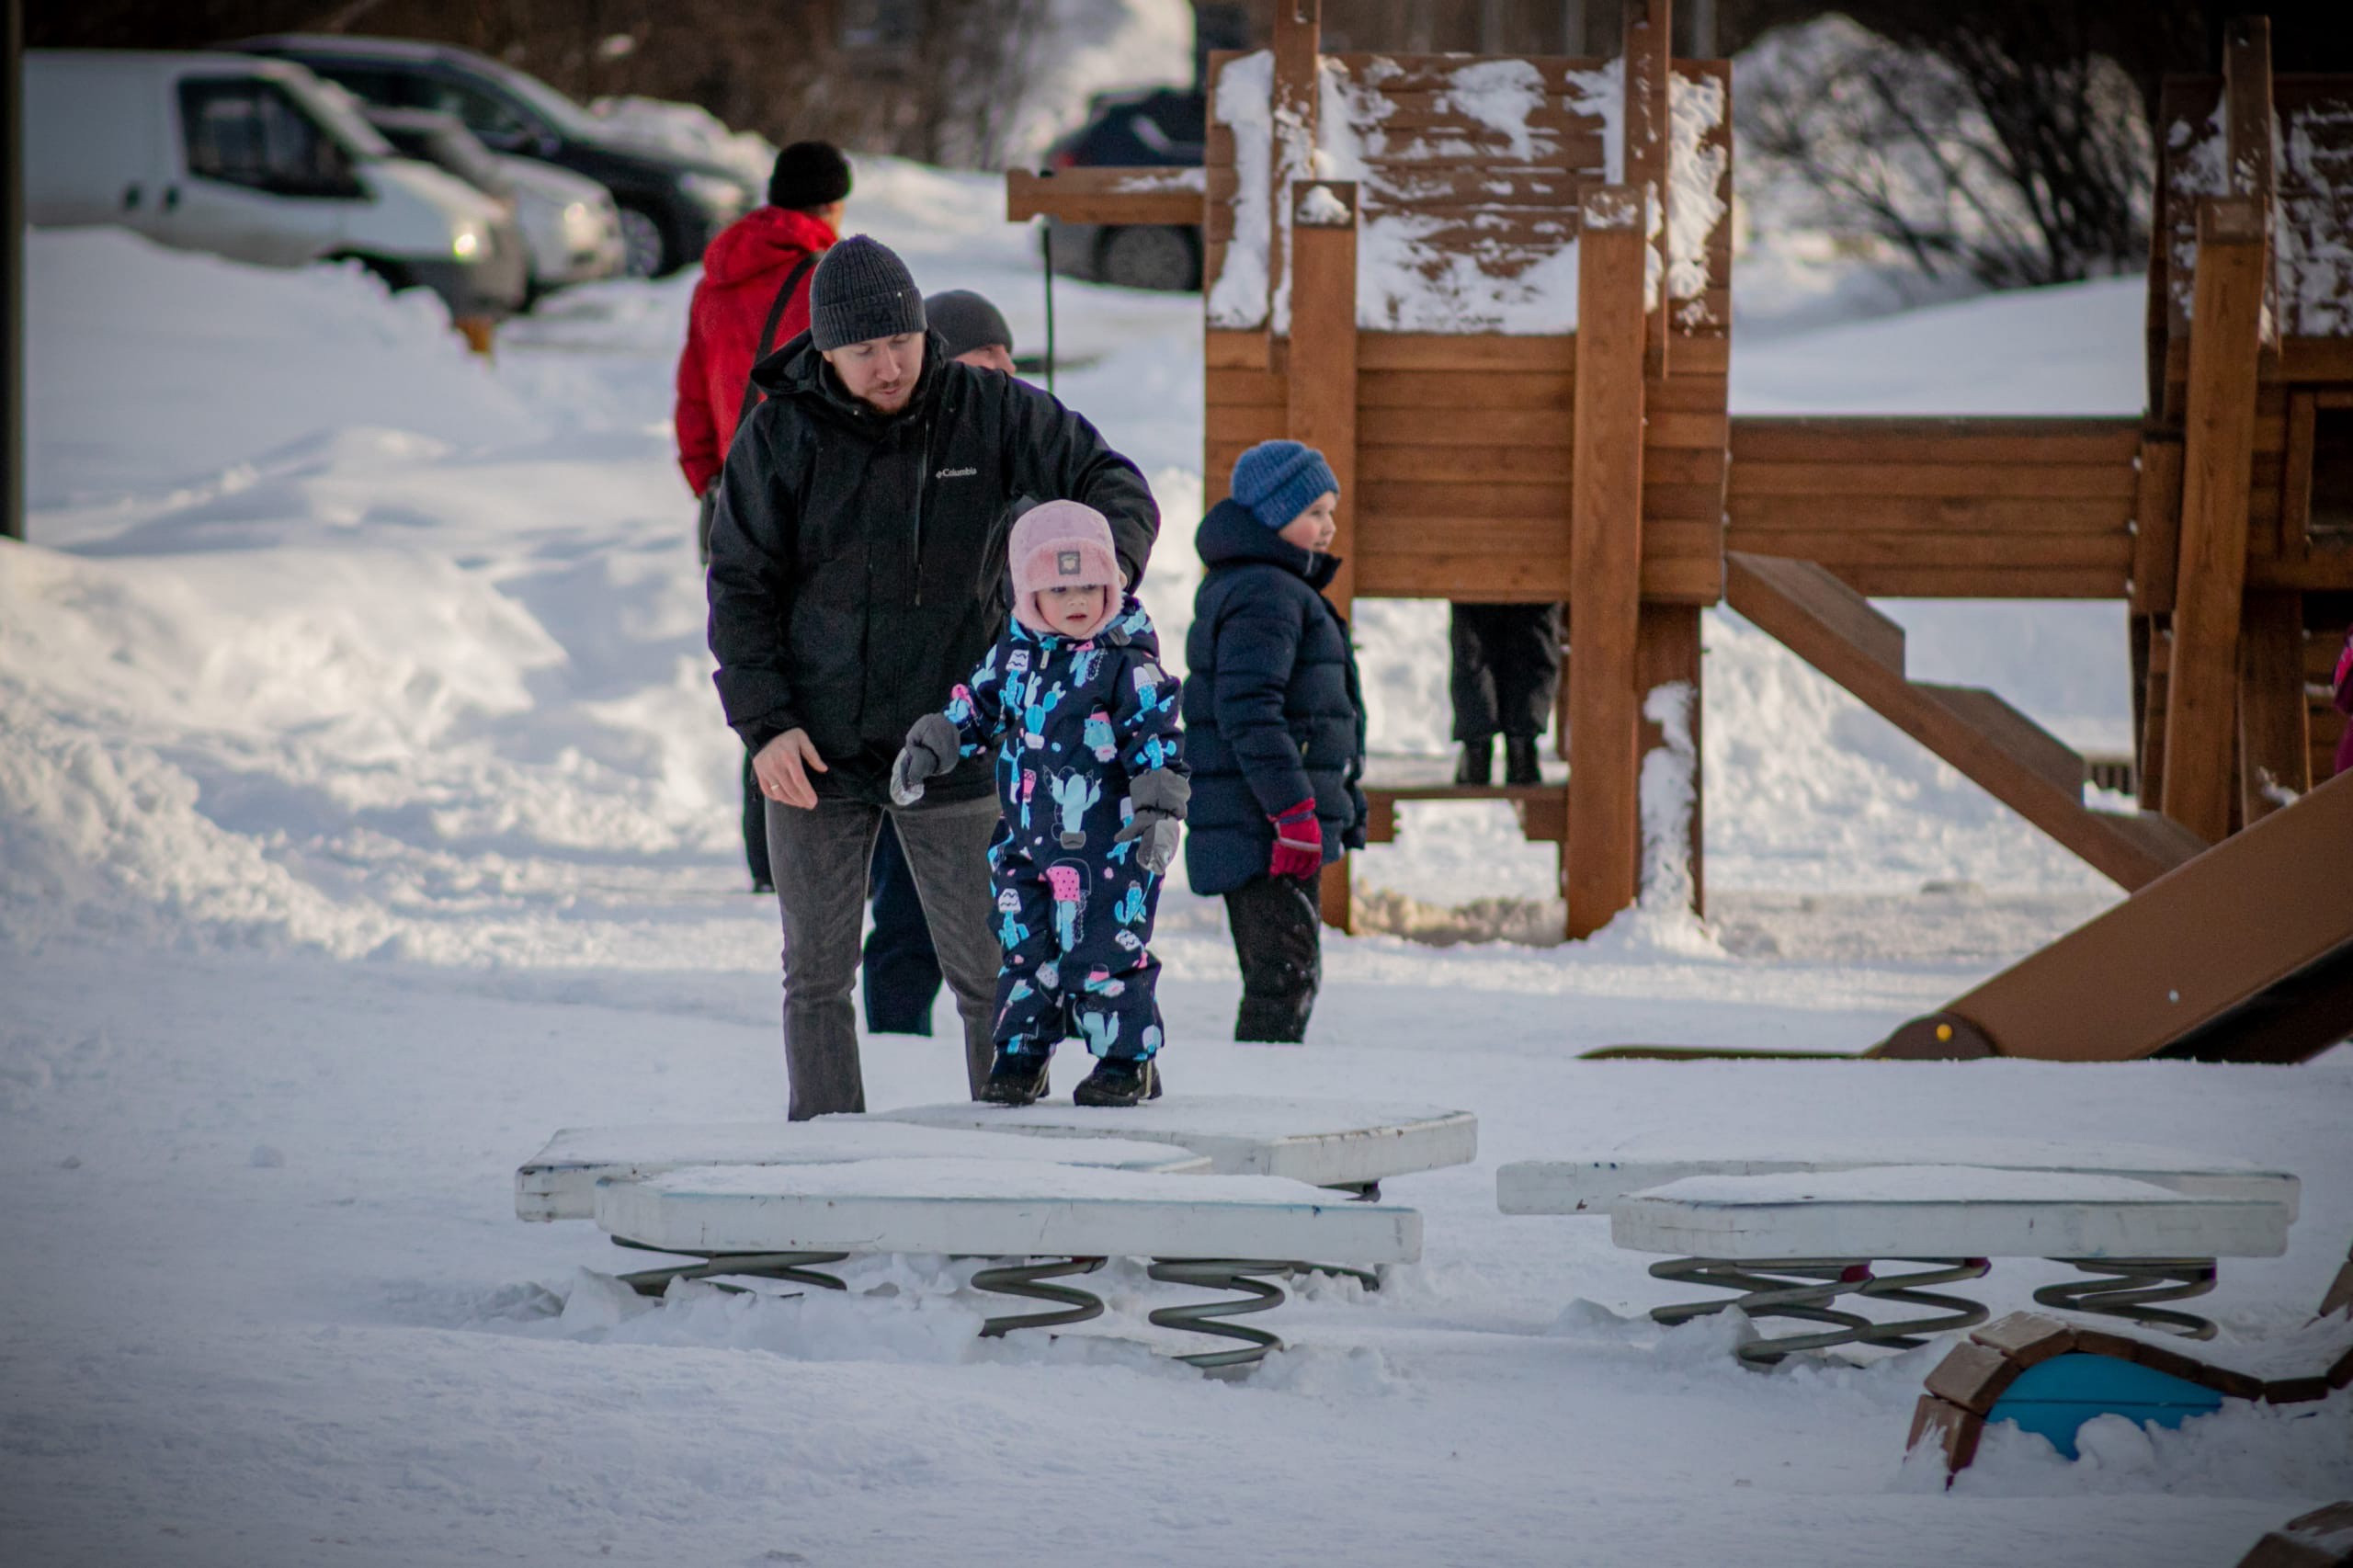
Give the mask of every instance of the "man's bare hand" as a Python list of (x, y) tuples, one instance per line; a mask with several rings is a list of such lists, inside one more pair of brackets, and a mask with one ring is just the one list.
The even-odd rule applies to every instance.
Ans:
[(754, 757), (753, 769), (765, 797), (796, 808), (812, 810), (818, 801), (807, 770), (829, 771), (804, 729), (795, 728), (770, 740)]

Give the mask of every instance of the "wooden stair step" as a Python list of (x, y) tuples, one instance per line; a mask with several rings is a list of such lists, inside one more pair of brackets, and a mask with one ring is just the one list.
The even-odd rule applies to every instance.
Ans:
[(1756, 604), (1763, 595), (1779, 602), (1777, 608), (1806, 616), (1829, 633), (1899, 678), (1906, 666), (1903, 627), (1879, 611), (1834, 574), (1812, 561), (1728, 551), (1724, 558), (1734, 608), (1753, 620), (1766, 624), (1743, 600)]
[(2132, 842), (2152, 858), (2165, 862), (2168, 867), (2182, 864), (2210, 847), (2203, 838), (2188, 827), (2159, 812), (2145, 811), (2134, 813), (2093, 812), (2106, 821), (2111, 831)]
[(1904, 677), (1902, 629), (1819, 563), (1791, 558), (1726, 552), (1726, 590), (1731, 606), (1893, 724), (2075, 854), (2127, 889), (2137, 889), (2173, 869), (2205, 847), (2196, 835), (2162, 816), (2097, 812), (2083, 805), (2084, 758), (1997, 695), (1981, 688), (1914, 682)]
[(1933, 698), (1959, 716), (1992, 744), (1997, 745), (2053, 786), (2080, 799), (2085, 775), (2084, 757), (1994, 692), (1983, 688), (1914, 682), (1915, 689)]

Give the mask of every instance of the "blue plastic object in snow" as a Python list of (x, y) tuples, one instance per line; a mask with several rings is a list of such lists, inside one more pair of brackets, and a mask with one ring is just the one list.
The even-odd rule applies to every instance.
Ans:
[(2079, 1458), (2075, 1438), (2081, 1426), (2101, 1415), (2121, 1415), (2138, 1423), (2175, 1428), (2188, 1417), (2219, 1410), (2223, 1395), (2189, 1381), (2132, 1362), (2090, 1354), (2066, 1354), (2032, 1367), (2017, 1378), (1988, 1412), (1987, 1422), (2012, 1421), (2024, 1430), (2042, 1436), (2069, 1461)]

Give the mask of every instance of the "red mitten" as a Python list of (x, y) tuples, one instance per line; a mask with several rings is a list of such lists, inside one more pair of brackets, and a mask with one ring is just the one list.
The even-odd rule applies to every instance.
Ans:
[(1322, 835), (1312, 797), (1269, 818), (1276, 831), (1269, 868), (1271, 875), (1304, 880), (1319, 874), (1324, 862)]

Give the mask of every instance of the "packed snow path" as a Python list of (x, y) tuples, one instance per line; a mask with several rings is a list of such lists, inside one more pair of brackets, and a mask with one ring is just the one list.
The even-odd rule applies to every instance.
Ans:
[[(715, 722), (686, 497), (664, 428), (687, 280), (561, 296), (480, 364), (431, 315), (349, 273), (261, 274), (97, 233), (31, 237), (34, 542), (0, 554), (0, 1208), (1, 1559), (61, 1563), (772, 1562), (1128, 1561), (1713, 1562), (1734, 1533), (1757, 1564), (2228, 1562), (2266, 1528), (2353, 1486), (2353, 1418), (2345, 1406), (2230, 1409), (2171, 1433), (2088, 1432), (2084, 1463), (1997, 1431), (1951, 1494), (1900, 1453), (1930, 1347), (1860, 1368), (1740, 1369), (1724, 1319), (1662, 1332), (1644, 1314), (1670, 1296), (1596, 1226), (1497, 1214), (1494, 1168), (1656, 1131), (1747, 1149), (1935, 1117), (1951, 1136), (2130, 1140), (2292, 1171), (2305, 1194), (2285, 1257), (2235, 1264), (2204, 1305), (2242, 1362), (2286, 1344), (2353, 1239), (2353, 1069), (2343, 1051), (2300, 1070), (2131, 1064), (1578, 1063), (1586, 1046), (1676, 1040), (1851, 1052), (2106, 904), (2087, 872), (1733, 617), (1708, 625), (1711, 928), (1639, 924), (1574, 950), (1335, 939), (1311, 1043), (1279, 1051), (1226, 1042), (1237, 983), (1219, 908), (1172, 889), (1161, 929), (1172, 1092), (1461, 1106), (1479, 1117), (1479, 1159), (1391, 1185), (1425, 1220), (1425, 1258), (1381, 1290), (1311, 1282), (1283, 1312), (1290, 1351), (1234, 1388), (1096, 1339), (984, 1343), (961, 1266), (899, 1259), (849, 1274), (858, 1298), (640, 1300), (612, 1277), (638, 1263), (584, 1227), (518, 1224), (512, 1172), (558, 1126), (773, 1119), (782, 1111), (774, 910), (739, 892), (733, 742)], [(1063, 391), (1151, 474), (1169, 521), (1143, 592), (1172, 642), (1186, 620), (1199, 482), (1199, 301), (1065, 290)], [(2011, 386), (1981, 380), (1954, 411), (2088, 386), (2085, 341), (2116, 345), (2109, 389), (2138, 402), (2135, 282), (2035, 300), (1984, 301), (1847, 332), (1833, 358), (1790, 335), (1754, 358), (1794, 403), (1859, 362), (1925, 398), (1957, 340), (2024, 342)], [(2123, 724), (2121, 608), (1905, 606), (1922, 676), (1986, 681), (2081, 744)], [(854, 222), (904, 245), (923, 282), (991, 290), (1034, 342), (1034, 271), (995, 184), (887, 164), (862, 169)], [(1499, 811), (1410, 813), (1400, 843), (1365, 857), (1367, 882), (1439, 905), (1549, 892), (1552, 867)], [(1379, 749), (1444, 751), (1442, 609), (1368, 604), (1358, 618)], [(939, 1102), (961, 1081), (947, 1038), (868, 1042), (870, 1104)], [(1146, 1336), (1140, 1273), (1106, 1270), (1107, 1335)], [(1988, 1282), (1997, 1312), (2060, 1272), (2024, 1263)]]

